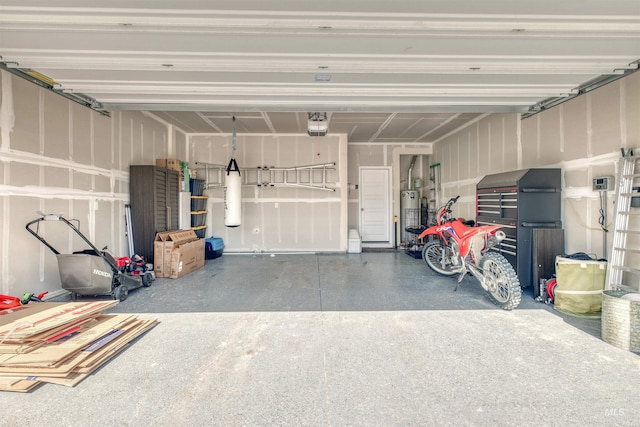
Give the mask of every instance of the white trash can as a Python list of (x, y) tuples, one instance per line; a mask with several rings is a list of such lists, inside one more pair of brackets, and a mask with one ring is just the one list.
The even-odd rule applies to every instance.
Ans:
[(354, 229), (350, 229), (348, 236), (348, 248), (347, 253), (362, 253), (361, 240), (358, 230)]

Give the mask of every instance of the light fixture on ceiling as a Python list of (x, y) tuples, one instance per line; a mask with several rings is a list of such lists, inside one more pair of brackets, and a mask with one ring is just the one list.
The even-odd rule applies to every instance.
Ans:
[(314, 112), (312, 113), (308, 113), (308, 136), (325, 136), (328, 132), (328, 118), (327, 113)]

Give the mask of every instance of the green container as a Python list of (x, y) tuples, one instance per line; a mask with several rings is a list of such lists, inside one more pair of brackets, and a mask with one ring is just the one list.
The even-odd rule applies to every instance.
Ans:
[(597, 318), (601, 317), (602, 301), (602, 294), (605, 282), (607, 261), (588, 261), (571, 259), (558, 256), (555, 261), (557, 285), (554, 294), (554, 309), (567, 314)]

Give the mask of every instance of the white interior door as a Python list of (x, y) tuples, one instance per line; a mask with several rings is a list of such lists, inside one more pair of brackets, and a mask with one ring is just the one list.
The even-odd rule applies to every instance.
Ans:
[(387, 167), (360, 167), (359, 171), (360, 177), (359, 181), (360, 185), (360, 231), (363, 242), (390, 243), (391, 239), (391, 168)]

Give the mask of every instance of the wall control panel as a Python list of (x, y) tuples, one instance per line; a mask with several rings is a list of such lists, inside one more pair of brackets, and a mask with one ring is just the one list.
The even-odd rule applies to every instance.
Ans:
[(602, 176), (593, 178), (593, 191), (610, 191), (614, 190), (614, 176)]

